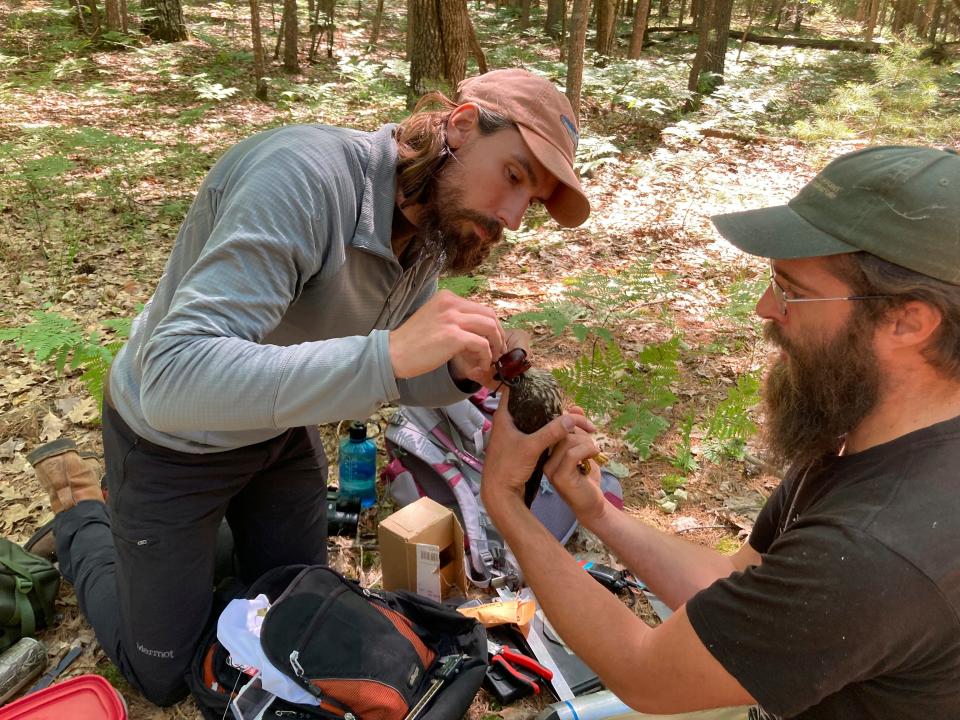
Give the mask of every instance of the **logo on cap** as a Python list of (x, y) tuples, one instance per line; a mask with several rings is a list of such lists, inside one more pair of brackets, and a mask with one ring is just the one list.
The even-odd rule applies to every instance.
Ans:
[(579, 140), (579, 134), (575, 125), (566, 115), (561, 114), (560, 118), (563, 124), (571, 138), (576, 152)]

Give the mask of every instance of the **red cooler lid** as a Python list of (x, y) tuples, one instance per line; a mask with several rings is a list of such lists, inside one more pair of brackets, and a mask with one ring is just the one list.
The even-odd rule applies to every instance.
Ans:
[(0, 708), (0, 720), (126, 720), (127, 716), (125, 703), (120, 695), (105, 678), (98, 675), (86, 674), (73, 677), (26, 696), (12, 703)]

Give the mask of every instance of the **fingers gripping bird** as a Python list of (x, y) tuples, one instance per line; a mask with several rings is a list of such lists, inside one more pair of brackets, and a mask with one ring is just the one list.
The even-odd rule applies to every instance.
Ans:
[[(496, 371), (494, 378), (510, 387), (508, 410), (517, 428), (527, 434), (532, 434), (563, 413), (563, 393), (552, 373), (531, 367), (523, 348), (514, 348), (494, 363)], [(532, 474), (525, 484), (524, 499), (528, 507), (532, 502), (539, 488), (544, 466), (551, 452), (548, 448), (542, 453)], [(578, 467), (583, 474), (589, 473), (589, 460), (583, 460)], [(596, 460), (601, 464), (606, 460), (601, 454)]]

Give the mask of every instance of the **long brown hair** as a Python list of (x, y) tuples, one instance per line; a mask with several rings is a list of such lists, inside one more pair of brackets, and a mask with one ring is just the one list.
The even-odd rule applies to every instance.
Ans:
[[(451, 113), (459, 104), (437, 91), (433, 91), (420, 98), (415, 107), (413, 113), (396, 128), (395, 137), (398, 148), (398, 162), (397, 166), (398, 184), (405, 198), (404, 205), (424, 203), (433, 191), (435, 178), (452, 153), (446, 141), (447, 122)], [(481, 134), (488, 135), (500, 130), (515, 126), (514, 122), (497, 112), (479, 105), (478, 128)], [(439, 105), (441, 109), (427, 109), (432, 105)]]

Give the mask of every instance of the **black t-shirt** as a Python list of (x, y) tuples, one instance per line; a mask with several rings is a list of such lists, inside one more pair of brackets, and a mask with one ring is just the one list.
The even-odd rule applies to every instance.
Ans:
[(771, 716), (806, 720), (823, 719), (957, 720), (960, 716), (960, 417), (920, 430), (851, 456), (825, 458), (807, 471), (791, 471), (761, 512), (750, 538), (750, 545), (762, 555), (762, 564), (719, 581), (692, 597), (686, 613), (703, 644)]

